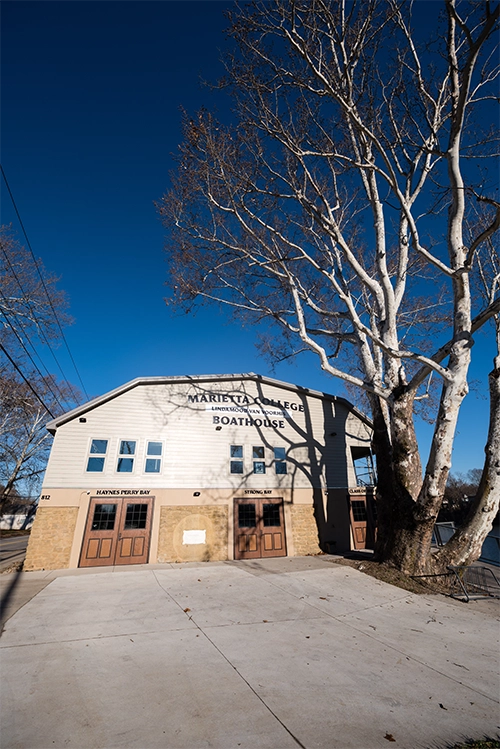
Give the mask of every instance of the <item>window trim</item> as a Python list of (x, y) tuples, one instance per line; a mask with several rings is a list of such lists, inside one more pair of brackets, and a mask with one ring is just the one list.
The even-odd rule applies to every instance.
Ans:
[[(229, 474), (232, 476), (243, 476), (244, 474), (245, 447), (243, 444), (232, 444), (232, 442), (229, 446)], [(232, 447), (241, 448), (241, 458), (232, 455)], [(232, 468), (233, 464), (241, 464), (241, 471), (233, 471)]]
[[(279, 446), (273, 446), (273, 462), (275, 474), (279, 476), (283, 476), (288, 474), (288, 469), (287, 448), (281, 445)], [(284, 450), (284, 458), (278, 458), (276, 454), (277, 450)], [(278, 471), (278, 465), (284, 466), (284, 471)]]
[[(164, 444), (163, 440), (153, 439), (147, 439), (145, 442), (144, 454), (143, 473), (147, 475), (160, 475), (162, 471), (163, 466), (164, 448)], [(149, 447), (148, 446), (153, 443), (159, 444), (161, 446), (160, 455), (151, 455), (148, 453)], [(148, 460), (159, 460), (159, 470), (155, 471), (148, 471), (146, 467)]]
[[(110, 438), (90, 438), (89, 446), (87, 451), (85, 473), (104, 473), (105, 468), (106, 464), (106, 459), (108, 456), (108, 450), (110, 442)], [(92, 447), (93, 443), (98, 441), (106, 443), (105, 453), (92, 453)], [(102, 468), (99, 470), (89, 470), (89, 462), (91, 458), (98, 459), (103, 459)]]
[[(266, 475), (266, 456), (265, 445), (252, 445), (252, 471), (253, 475)], [(254, 454), (256, 450), (261, 451), (263, 453), (261, 457)], [(256, 470), (256, 465), (262, 466), (263, 470)]]
[[(137, 438), (133, 439), (125, 438), (119, 438), (118, 440), (116, 458), (115, 469), (115, 473), (120, 475), (125, 474), (130, 475), (134, 473), (135, 469), (135, 463), (138, 453), (138, 449), (139, 441)], [(119, 462), (121, 458), (124, 459), (128, 459), (132, 460), (132, 467), (130, 471), (119, 471), (118, 468)], [(135, 443), (134, 453), (130, 454), (125, 453), (121, 453), (121, 447), (124, 442)]]

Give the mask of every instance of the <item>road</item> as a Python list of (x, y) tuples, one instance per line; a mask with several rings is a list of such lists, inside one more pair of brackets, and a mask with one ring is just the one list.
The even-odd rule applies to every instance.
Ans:
[(0, 568), (5, 568), (24, 559), (29, 538), (29, 535), (18, 535), (20, 536), (0, 537)]

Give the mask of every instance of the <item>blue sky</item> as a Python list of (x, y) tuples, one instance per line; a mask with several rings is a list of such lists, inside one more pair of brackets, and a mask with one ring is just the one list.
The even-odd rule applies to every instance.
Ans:
[[(173, 156), (181, 139), (181, 106), (191, 113), (203, 106), (217, 108), (219, 117), (230, 117), (225, 98), (201, 84), (200, 79), (215, 81), (222, 72), (220, 52), (226, 44), (224, 11), (231, 3), (213, 0), (103, 2), (3, 0), (2, 7), (2, 163), (35, 254), (42, 259), (47, 269), (60, 277), (60, 286), (68, 293), (74, 324), (65, 334), (86, 389), (92, 398), (138, 376), (240, 372), (254, 371), (308, 387), (344, 395), (342, 383), (324, 375), (313, 355), (303, 355), (296, 363), (279, 365), (273, 373), (255, 349), (256, 329), (231, 322), (230, 317), (208, 308), (192, 318), (166, 307), (164, 232), (153, 205), (168, 188)], [(493, 354), (493, 336), (479, 335), (470, 379), (478, 382), (463, 408), (452, 470), (462, 471), (481, 466), (488, 421), (487, 378)], [(20, 228), (6, 190), (2, 184), (2, 223), (11, 223), (22, 240)], [(63, 348), (57, 352), (69, 380), (79, 383)], [(431, 432), (427, 426), (419, 430), (425, 444)]]

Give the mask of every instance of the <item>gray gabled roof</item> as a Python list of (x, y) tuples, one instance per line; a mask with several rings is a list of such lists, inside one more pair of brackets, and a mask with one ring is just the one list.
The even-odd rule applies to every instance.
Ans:
[(215, 382), (253, 380), (266, 384), (276, 386), (289, 391), (339, 402), (344, 405), (370, 427), (373, 427), (370, 419), (344, 398), (285, 382), (276, 379), (250, 372), (241, 374), (184, 375), (176, 376), (138, 377), (61, 415), (47, 423), (47, 429), (54, 435), (57, 428), (136, 387), (146, 385), (177, 383), (186, 383)]

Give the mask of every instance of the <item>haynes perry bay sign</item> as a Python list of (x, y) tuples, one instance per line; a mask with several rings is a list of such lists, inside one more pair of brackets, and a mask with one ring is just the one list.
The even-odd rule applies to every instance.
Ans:
[(291, 419), (294, 412), (304, 412), (303, 404), (276, 399), (262, 398), (249, 398), (246, 394), (234, 393), (229, 394), (215, 393), (201, 393), (203, 394), (188, 395), (188, 403), (193, 404), (205, 404), (205, 411), (212, 413), (212, 420), (214, 425), (228, 425), (254, 427), (263, 427), (284, 429), (285, 425), (284, 419)]

